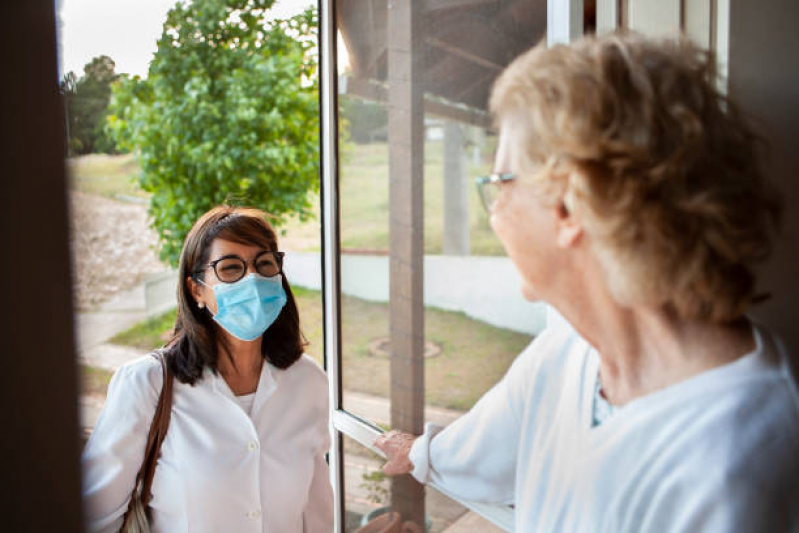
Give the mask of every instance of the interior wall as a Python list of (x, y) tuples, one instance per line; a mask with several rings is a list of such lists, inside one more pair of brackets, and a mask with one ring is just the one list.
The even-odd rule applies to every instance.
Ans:
[(768, 171), (780, 189), (784, 204), (783, 232), (774, 251), (773, 257), (762, 270), (762, 288), (774, 296), (756, 310), (755, 316), (777, 330), (795, 354), (799, 355), (799, 61), (799, 3), (795, 0), (770, 0), (755, 2), (748, 0), (730, 0), (729, 87), (730, 93), (752, 116), (761, 133), (765, 136), (770, 146)]
[(53, 0), (7, 0), (0, 3), (0, 46), (4, 78), (0, 86), (0, 160), (2, 164), (0, 187), (0, 349), (3, 364), (0, 373), (0, 456), (2, 460), (2, 530), (12, 532), (81, 532), (79, 445), (75, 354), (74, 349), (64, 153), (63, 109), (57, 89), (57, 62), (54, 7)]

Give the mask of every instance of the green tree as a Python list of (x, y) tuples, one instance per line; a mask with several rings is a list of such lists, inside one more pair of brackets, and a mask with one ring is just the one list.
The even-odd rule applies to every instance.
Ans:
[(79, 139), (75, 138), (73, 135), (75, 117), (73, 107), (76, 94), (76, 86), (78, 79), (77, 75), (73, 71), (69, 71), (62, 79), (59, 85), (59, 89), (64, 102), (65, 116), (65, 122), (67, 139), (68, 155), (72, 156), (82, 147)]
[(161, 258), (176, 266), (183, 240), (195, 220), (208, 209), (224, 201), (252, 204), (275, 216), (272, 223), (279, 226), (287, 215), (297, 212), (302, 220), (312, 215), (310, 197), (318, 188), (318, 108), (315, 47), (316, 14), (311, 10), (287, 20), (267, 21), (267, 12), (275, 0), (195, 0), (190, 3), (180, 2), (169, 12), (147, 79), (123, 78), (114, 88), (109, 127), (120, 146), (138, 151), (141, 166), (140, 183), (143, 189), (153, 193), (149, 210), (161, 241)]
[(345, 97), (340, 99), (340, 120), (344, 120), (346, 125), (345, 132), (352, 142), (362, 144), (372, 142), (376, 139), (385, 140), (387, 136), (388, 116), (387, 110), (385, 105), (354, 97)]
[(115, 72), (115, 63), (110, 57), (103, 55), (91, 60), (84, 68), (84, 76), (78, 78), (72, 71), (65, 75), (60, 85), (61, 92), (65, 100), (70, 149), (71, 154), (104, 153), (115, 153), (115, 145), (105, 129), (107, 110), (111, 96), (111, 86), (119, 77)]

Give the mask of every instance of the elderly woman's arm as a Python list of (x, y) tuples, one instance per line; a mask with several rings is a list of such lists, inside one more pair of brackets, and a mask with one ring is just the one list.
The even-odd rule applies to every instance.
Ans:
[(118, 369), (109, 385), (106, 404), (82, 455), (84, 505), (87, 516), (87, 530), (94, 532), (115, 532), (119, 530), (133, 490), (136, 476), (142, 462), (149, 429), (155, 410), (163, 379), (159, 362), (148, 355), (147, 359), (140, 359)]
[(391, 475), (410, 473), (421, 483), (433, 482), (465, 500), (509, 504), (514, 502), (516, 461), (520, 433), (525, 423), (530, 424), (528, 405), (536, 399), (535, 381), (547, 378), (540, 365), (547, 355), (562, 346), (563, 332), (550, 331), (539, 336), (516, 360), (503, 379), (484, 395), (470, 411), (444, 429), (429, 423), (421, 437), (394, 431), (384, 435), (374, 443), (386, 453), (388, 461), (384, 470)]
[(445, 428), (431, 424), (426, 425), (424, 434), (416, 439), (407, 433), (395, 432), (386, 435), (376, 444), (387, 453), (388, 462), (384, 471), (391, 475), (410, 473), (420, 482), (427, 483), (432, 481), (457, 496), (467, 500), (496, 503), (510, 503), (514, 502), (515, 466), (520, 422), (512, 412), (507, 392), (507, 384), (505, 380), (486, 394), (471, 411)]

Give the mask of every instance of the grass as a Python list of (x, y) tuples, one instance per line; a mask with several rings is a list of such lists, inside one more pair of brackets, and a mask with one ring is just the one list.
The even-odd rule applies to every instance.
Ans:
[[(425, 315), (426, 338), (441, 347), (441, 353), (437, 357), (427, 359), (425, 364), (426, 404), (466, 411), (492, 386), (500, 379), (516, 356), (531, 341), (529, 336), (491, 326), (458, 313), (427, 307)], [(387, 397), (390, 386), (389, 359), (370, 355), (367, 348), (370, 342), (388, 335), (388, 306), (384, 303), (370, 302), (347, 296), (342, 298), (343, 377), (345, 389)], [(301, 288), (293, 288), (300, 314), (303, 330), (309, 342), (306, 352), (318, 362), (322, 364), (322, 313), (320, 292)], [(151, 350), (164, 344), (162, 335), (174, 325), (174, 310), (159, 317), (142, 322), (113, 338), (111, 342)]]
[[(529, 336), (495, 327), (470, 318), (462, 313), (425, 308), (425, 339), (439, 346), (442, 353), (425, 361), (425, 404), (466, 411), (492, 386), (502, 377), (516, 356), (531, 341)], [(372, 340), (388, 336), (389, 328), (388, 305), (381, 303), (369, 302), (345, 296), (342, 301), (343, 377), (345, 389), (387, 397), (390, 387), (389, 362), (388, 358), (374, 357), (368, 353), (367, 346)]]
[(105, 395), (107, 390), (108, 385), (114, 372), (104, 369), (81, 364), (80, 368), (81, 390), (82, 395), (96, 394)]
[(70, 181), (70, 185), (73, 189), (110, 198), (133, 197), (145, 199), (150, 195), (140, 189), (135, 179), (140, 169), (138, 162), (132, 154), (116, 155), (93, 154), (85, 156), (74, 157), (66, 160), (66, 165)]
[[(341, 169), (340, 181), (341, 241), (343, 248), (357, 248), (388, 250), (389, 234), (388, 198), (389, 181), (388, 148), (386, 142), (361, 145), (353, 144), (347, 146)], [(439, 141), (428, 141), (425, 146), (424, 185), (424, 232), (425, 254), (441, 254), (443, 219), (443, 143)], [(500, 255), (504, 253), (501, 244), (490, 229), (487, 216), (480, 202), (474, 182), (476, 176), (490, 172), (490, 164), (486, 162), (478, 166), (470, 165), (467, 181), (469, 197), (470, 235), (470, 250), (473, 255)]]
[(109, 343), (129, 346), (148, 351), (163, 345), (167, 339), (166, 337), (173, 327), (175, 322), (175, 311), (173, 310), (156, 317), (145, 320), (118, 334), (111, 338)]
[[(349, 249), (388, 250), (389, 243), (388, 208), (388, 145), (384, 142), (368, 144), (347, 144), (343, 151), (340, 180), (341, 238), (342, 248)], [(139, 166), (132, 154), (112, 156), (98, 154), (78, 157), (66, 160), (73, 189), (112, 198), (129, 197), (149, 198), (148, 194), (141, 190), (135, 181)], [(427, 141), (425, 147), (424, 225), (425, 254), (441, 254), (443, 217), (443, 145), (442, 141)], [(472, 255), (503, 255), (502, 246), (489, 227), (488, 219), (480, 203), (474, 182), (476, 176), (490, 171), (490, 164), (486, 162), (479, 165), (469, 165), (468, 183), (471, 251)], [(294, 216), (280, 229), (293, 251), (317, 251), (321, 248), (318, 211), (319, 199), (314, 197), (311, 202), (318, 207), (316, 220), (301, 222)], [(483, 160), (488, 160), (487, 151), (491, 146), (487, 141)]]

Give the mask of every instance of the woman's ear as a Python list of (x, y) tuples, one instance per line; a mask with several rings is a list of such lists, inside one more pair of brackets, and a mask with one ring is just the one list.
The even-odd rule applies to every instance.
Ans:
[(194, 280), (191, 276), (186, 277), (186, 282), (190, 292), (196, 303), (202, 303), (202, 290), (201, 285)]
[(568, 192), (558, 200), (556, 205), (557, 245), (563, 248), (574, 247), (580, 240), (583, 233), (583, 229), (582, 225), (575, 215), (573, 211), (569, 206), (574, 205)]

